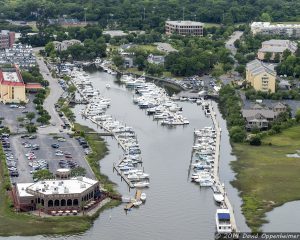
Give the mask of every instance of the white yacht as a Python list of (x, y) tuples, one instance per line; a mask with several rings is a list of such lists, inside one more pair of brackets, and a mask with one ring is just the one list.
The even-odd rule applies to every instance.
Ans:
[(230, 219), (230, 213), (228, 209), (224, 208), (225, 209), (217, 209), (216, 214), (216, 227), (217, 232), (222, 234), (223, 233), (231, 233), (232, 231), (232, 227)]

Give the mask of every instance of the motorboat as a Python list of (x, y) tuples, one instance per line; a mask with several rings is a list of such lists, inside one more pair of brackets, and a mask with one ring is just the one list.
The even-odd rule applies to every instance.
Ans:
[(224, 200), (224, 196), (219, 189), (219, 187), (215, 185), (212, 186), (213, 193), (213, 197), (216, 202), (217, 203), (219, 204), (223, 202)]
[(232, 228), (230, 216), (230, 212), (229, 209), (226, 208), (216, 209), (216, 229), (217, 233), (226, 234), (226, 233), (230, 233), (232, 232)]
[(133, 203), (134, 207), (139, 207), (142, 203), (142, 201), (134, 201)]
[(142, 192), (140, 198), (142, 202), (145, 202), (146, 200), (146, 193)]
[(214, 185), (214, 181), (211, 179), (203, 179), (205, 180), (201, 180), (199, 181), (200, 187), (210, 187)]

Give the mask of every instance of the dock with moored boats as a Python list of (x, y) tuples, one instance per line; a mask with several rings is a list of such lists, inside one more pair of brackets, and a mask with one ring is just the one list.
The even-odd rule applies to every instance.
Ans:
[[(211, 104), (206, 101), (202, 101), (201, 104), (206, 116), (212, 119), (212, 126), (199, 129), (194, 131), (194, 142), (190, 164), (189, 171), (189, 176), (193, 168), (193, 173), (191, 177), (191, 180), (196, 183), (199, 183), (200, 187), (211, 187), (213, 191), (213, 196), (215, 201), (219, 206), (220, 212), (225, 213), (221, 216), (227, 216), (230, 220), (230, 224), (228, 219), (225, 226), (220, 225), (222, 229), (224, 227), (225, 231), (232, 231), (236, 232), (237, 230), (233, 209), (226, 192), (224, 186), (221, 182), (219, 175), (220, 148), (221, 132), (221, 128), (220, 128), (216, 118), (216, 114)], [(217, 216), (220, 216), (216, 213), (216, 223), (218, 226)], [(217, 229), (218, 232), (224, 231), (222, 230)], [(225, 214), (226, 212), (229, 214)]]
[(214, 165), (214, 169), (213, 173), (216, 184), (218, 186), (221, 193), (224, 197), (224, 201), (225, 207), (229, 210), (230, 214), (230, 220), (232, 227), (233, 232), (238, 232), (234, 214), (234, 211), (227, 194), (225, 191), (224, 187), (221, 183), (219, 176), (219, 170), (220, 150), (221, 130), (218, 123), (216, 118), (216, 114), (213, 109), (212, 105), (210, 104), (209, 106), (211, 114), (211, 118), (213, 122), (214, 127), (216, 130), (217, 135), (216, 140), (216, 148)]

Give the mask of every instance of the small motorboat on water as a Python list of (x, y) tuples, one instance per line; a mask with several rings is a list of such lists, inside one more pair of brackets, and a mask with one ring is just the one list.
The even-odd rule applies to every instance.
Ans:
[(142, 203), (142, 201), (134, 201), (133, 203), (134, 207), (137, 207), (141, 205)]
[(142, 202), (145, 202), (146, 200), (146, 193), (143, 192), (143, 194), (142, 192), (140, 198)]

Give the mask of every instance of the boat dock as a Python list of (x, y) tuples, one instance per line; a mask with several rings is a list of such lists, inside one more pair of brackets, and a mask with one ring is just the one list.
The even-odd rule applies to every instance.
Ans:
[(132, 183), (119, 168), (117, 164), (116, 166), (115, 162), (113, 165), (113, 169), (117, 171), (115, 172), (119, 173), (117, 174), (121, 176), (121, 181), (124, 180), (127, 184), (129, 186), (129, 190), (130, 188), (134, 188), (134, 185)]
[(211, 104), (209, 104), (209, 108), (211, 113), (211, 118), (213, 122), (214, 127), (216, 131), (217, 136), (216, 139), (216, 146), (215, 157), (213, 174), (216, 184), (219, 188), (220, 192), (222, 193), (224, 197), (224, 201), (226, 206), (230, 212), (230, 219), (232, 226), (233, 231), (236, 232), (238, 231), (234, 215), (234, 211), (226, 192), (225, 191), (225, 190), (221, 183), (219, 176), (219, 170), (220, 150), (221, 130), (220, 128), (216, 118), (216, 113), (215, 113)]
[[(139, 201), (141, 196), (142, 192), (141, 190), (137, 190), (135, 196), (135, 201)], [(134, 206), (133, 202), (129, 202), (131, 203), (126, 204), (124, 208), (125, 211), (126, 209), (126, 211), (130, 209)]]

